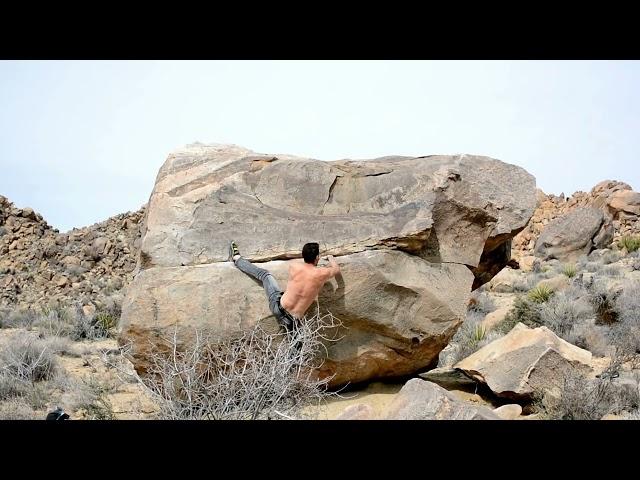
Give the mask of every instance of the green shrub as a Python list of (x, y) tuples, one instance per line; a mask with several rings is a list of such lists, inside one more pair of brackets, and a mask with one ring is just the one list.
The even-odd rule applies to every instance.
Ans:
[(563, 274), (569, 278), (572, 278), (576, 276), (577, 272), (576, 266), (572, 264), (568, 264), (563, 266), (562, 270), (562, 274)]
[(640, 237), (634, 236), (636, 237), (629, 236), (628, 235), (621, 237), (618, 241), (618, 245), (620, 249), (626, 249), (628, 253), (634, 252), (640, 249)]
[(541, 284), (534, 288), (529, 291), (527, 295), (528, 299), (536, 303), (543, 303), (549, 300), (553, 294), (553, 290), (545, 284)]
[(516, 298), (513, 309), (506, 315), (504, 320), (493, 329), (499, 333), (506, 334), (510, 332), (516, 324), (521, 323), (531, 328), (535, 328), (541, 325), (540, 312), (539, 305), (525, 297), (519, 297)]

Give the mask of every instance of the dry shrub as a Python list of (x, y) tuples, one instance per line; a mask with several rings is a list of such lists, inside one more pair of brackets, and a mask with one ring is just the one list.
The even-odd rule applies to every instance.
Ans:
[(144, 380), (145, 385), (160, 407), (160, 419), (291, 419), (303, 416), (304, 408), (336, 394), (326, 390), (331, 377), (320, 378), (317, 373), (327, 355), (326, 342), (338, 341), (337, 334), (342, 324), (330, 314), (322, 315), (318, 312), (314, 317), (304, 319), (296, 330), (290, 334), (269, 332), (259, 324), (238, 338), (218, 340), (196, 330), (194, 343), (181, 350), (176, 335), (166, 341), (169, 348), (168, 353), (157, 350), (151, 357), (152, 366)]

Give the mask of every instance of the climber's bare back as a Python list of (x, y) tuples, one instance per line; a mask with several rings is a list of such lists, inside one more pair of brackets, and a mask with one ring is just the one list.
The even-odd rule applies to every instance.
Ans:
[(311, 304), (316, 300), (318, 294), (326, 281), (334, 277), (339, 271), (338, 265), (327, 267), (316, 267), (315, 265), (299, 261), (291, 261), (289, 267), (289, 276), (286, 290), (280, 301), (282, 306), (289, 312), (298, 318), (302, 318)]

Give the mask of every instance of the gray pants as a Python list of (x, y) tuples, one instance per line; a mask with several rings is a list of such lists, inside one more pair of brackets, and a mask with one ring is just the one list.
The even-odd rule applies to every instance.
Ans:
[(287, 331), (291, 331), (297, 326), (295, 318), (281, 306), (280, 302), (283, 292), (278, 285), (274, 277), (267, 270), (257, 267), (242, 257), (234, 261), (237, 268), (261, 282), (265, 291), (268, 301), (270, 310), (276, 318), (280, 325), (284, 327)]

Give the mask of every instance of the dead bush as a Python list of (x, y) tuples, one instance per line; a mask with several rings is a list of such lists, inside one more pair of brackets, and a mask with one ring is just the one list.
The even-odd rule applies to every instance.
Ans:
[(34, 382), (46, 380), (52, 377), (56, 370), (57, 364), (54, 354), (45, 342), (39, 339), (35, 335), (24, 332), (20, 332), (7, 341), (0, 351), (0, 368), (4, 373), (20, 380)]
[(330, 314), (317, 315), (304, 319), (295, 331), (289, 334), (269, 332), (259, 324), (238, 338), (220, 340), (196, 331), (193, 343), (181, 351), (175, 334), (167, 340), (168, 352), (156, 351), (152, 356), (152, 366), (143, 382), (160, 406), (160, 417), (166, 419), (290, 419), (302, 416), (304, 407), (320, 401), (333, 394), (326, 389), (330, 378), (320, 378), (316, 372), (326, 357), (326, 342), (336, 341), (341, 323)]
[(604, 416), (610, 414), (616, 414), (637, 409), (640, 404), (640, 392), (636, 386), (632, 388), (616, 383), (612, 377), (604, 375), (599, 378), (591, 380), (577, 373), (565, 375), (559, 395), (550, 394), (550, 392), (538, 392), (534, 403), (545, 419), (558, 420), (600, 420)]

